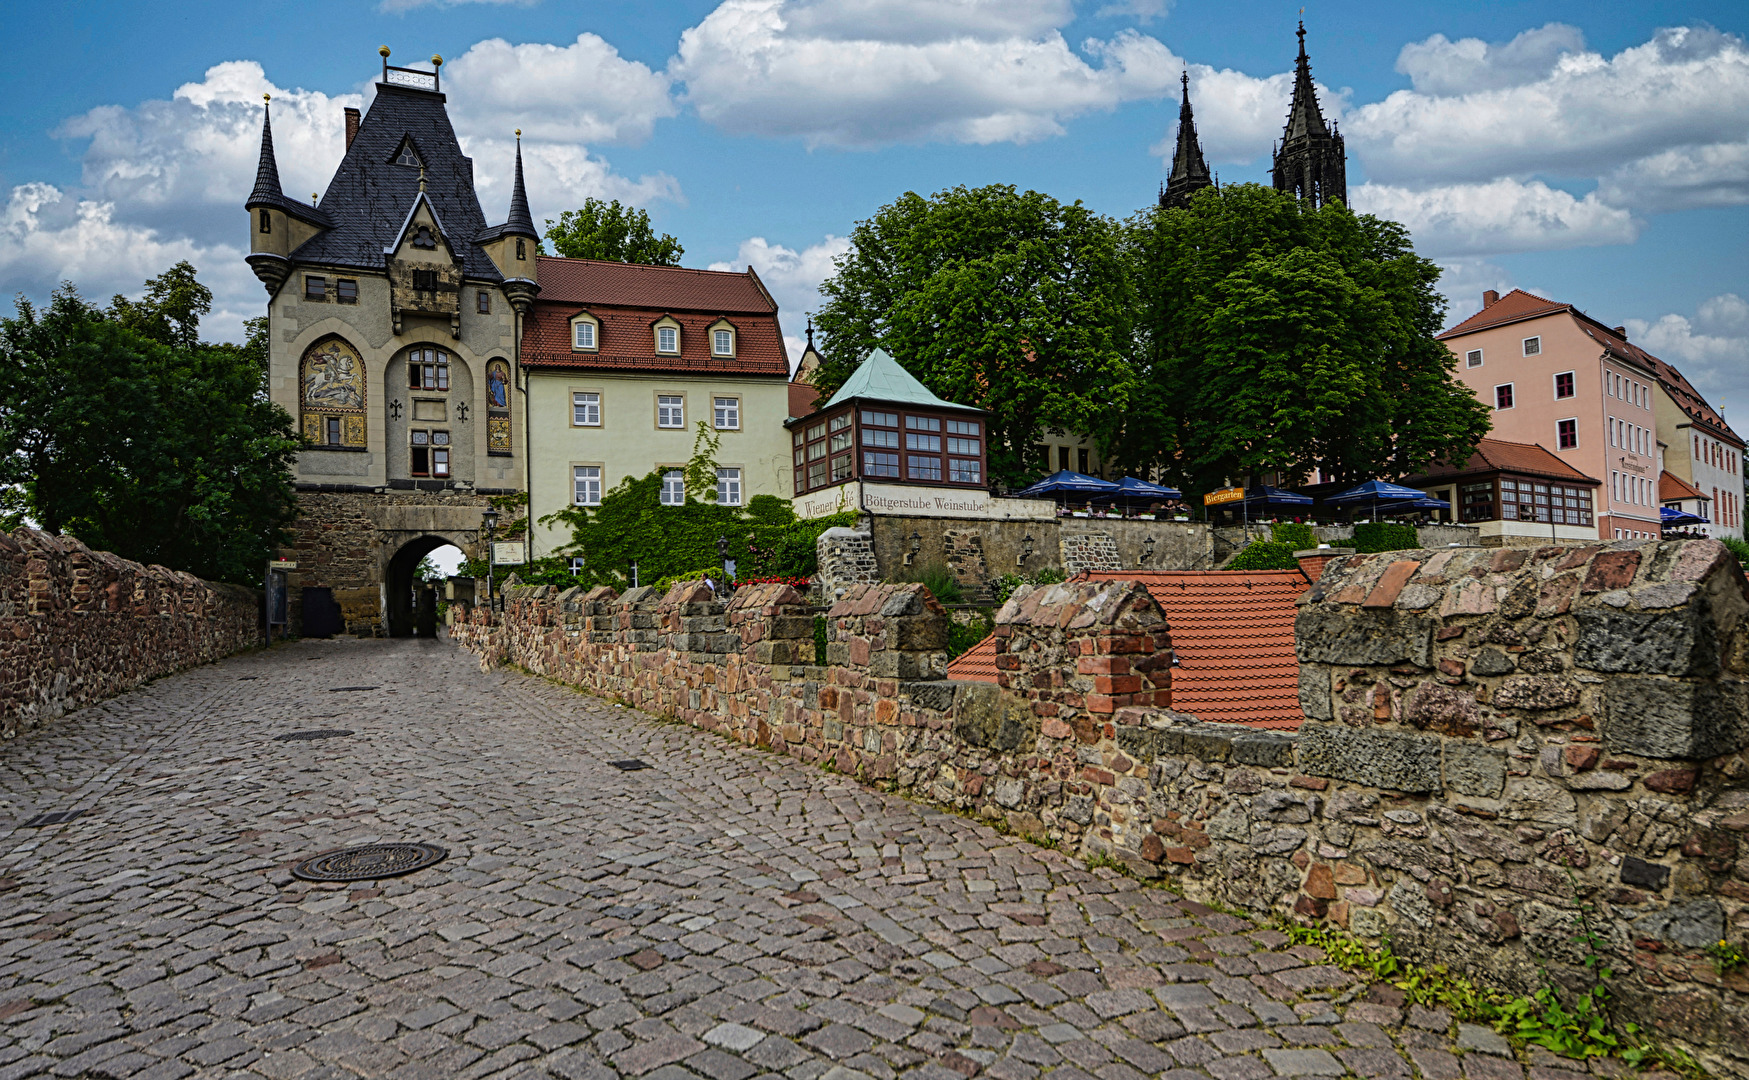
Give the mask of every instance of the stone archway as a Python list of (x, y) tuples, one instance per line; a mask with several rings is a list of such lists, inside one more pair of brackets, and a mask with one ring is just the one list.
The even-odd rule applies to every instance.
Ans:
[(424, 534), (407, 541), (389, 558), (384, 568), (383, 587), (385, 629), (389, 637), (417, 636), (414, 590), (415, 572), (423, 559), (434, 550), (449, 546), (464, 547), (449, 538)]

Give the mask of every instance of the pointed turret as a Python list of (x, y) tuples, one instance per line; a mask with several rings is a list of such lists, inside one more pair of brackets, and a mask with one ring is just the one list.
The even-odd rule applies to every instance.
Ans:
[(520, 133), (518, 129), (517, 138), (513, 190), (505, 230), (506, 235), (524, 236), (538, 241), (539, 235), (535, 228), (529, 208), (524, 181), (523, 163), (520, 145)]
[(1211, 185), (1211, 177), (1202, 152), (1195, 125), (1192, 107), (1188, 95), (1188, 73), (1181, 74), (1182, 98), (1178, 134), (1172, 169), (1167, 182), (1160, 195), (1160, 207), (1187, 207), (1194, 192)]
[(1299, 42), (1293, 95), (1281, 142), (1274, 155), (1273, 186), (1278, 190), (1290, 191), (1317, 207), (1331, 201), (1346, 201), (1345, 150), (1343, 138), (1323, 117), (1310, 70), (1310, 62), (1305, 46), (1305, 29), (1302, 20), (1297, 31)]
[(279, 207), (284, 201), (274, 148), (268, 99), (264, 94), (263, 127), (257, 175), (253, 189), (245, 207), (252, 210), (263, 205)]
[(288, 199), (283, 192), (278, 171), (268, 107), (270, 96), (264, 94), (264, 116), (261, 148), (255, 184), (245, 204), (253, 222), (250, 254), (247, 260), (270, 294), (276, 293), (289, 274), (289, 256), (298, 246), (332, 225), (330, 217), (317, 207)]
[(526, 192), (520, 142), (521, 131), (517, 128), (513, 187), (507, 220), (504, 224), (490, 227), (477, 235), (474, 240), (490, 258), (504, 276), (506, 294), (517, 311), (525, 314), (539, 291), (537, 255), (540, 236), (534, 225)]

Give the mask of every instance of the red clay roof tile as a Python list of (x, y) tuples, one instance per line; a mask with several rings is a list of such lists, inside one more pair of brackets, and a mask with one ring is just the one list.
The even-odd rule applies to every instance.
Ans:
[(747, 313), (776, 314), (777, 308), (752, 271), (734, 272), (633, 264), (597, 260), (539, 257), (538, 270), (542, 300), (668, 310), (673, 309), (719, 313)]
[(1440, 463), (1430, 467), (1425, 474), (1403, 480), (1406, 486), (1421, 486), (1418, 481), (1446, 479), (1456, 475), (1498, 471), (1539, 476), (1598, 486), (1602, 482), (1588, 477), (1539, 444), (1527, 444), (1489, 438), (1478, 441), (1476, 452), (1460, 467)]
[(995, 635), (991, 634), (967, 651), (949, 662), (945, 673), (949, 679), (998, 683), (995, 661)]
[(1661, 502), (1689, 499), (1697, 499), (1710, 502), (1711, 498), (1677, 476), (1667, 471), (1663, 471), (1660, 476), (1659, 485), (1659, 498)]

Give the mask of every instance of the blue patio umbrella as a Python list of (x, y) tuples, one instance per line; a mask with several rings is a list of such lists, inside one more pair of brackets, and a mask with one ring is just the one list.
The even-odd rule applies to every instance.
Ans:
[(1448, 510), (1451, 506), (1450, 501), (1429, 497), (1424, 497), (1395, 503), (1390, 504), (1389, 511), (1394, 512), (1408, 510)]
[(1150, 503), (1176, 500), (1182, 498), (1182, 492), (1177, 489), (1144, 481), (1133, 477), (1126, 476), (1116, 483), (1118, 490), (1096, 496), (1094, 501), (1105, 502), (1119, 502), (1129, 505), (1145, 505)]
[(1661, 524), (1666, 527), (1676, 527), (1708, 523), (1707, 519), (1676, 507), (1662, 507), (1660, 511)]
[(1016, 497), (1037, 497), (1088, 496), (1116, 492), (1119, 484), (1069, 470), (1061, 470), (1015, 493)]
[(1314, 501), (1311, 497), (1294, 492), (1265, 485), (1261, 485), (1247, 489), (1244, 502), (1251, 505), (1296, 507), (1311, 506)]
[(1375, 520), (1380, 503), (1398, 504), (1427, 497), (1423, 491), (1388, 482), (1373, 480), (1324, 499), (1326, 506), (1371, 505)]

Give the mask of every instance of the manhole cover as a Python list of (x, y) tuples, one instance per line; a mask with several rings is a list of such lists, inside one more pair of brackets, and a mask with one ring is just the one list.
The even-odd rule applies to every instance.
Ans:
[(72, 810), (73, 811), (43, 813), (35, 816), (22, 823), (21, 827), (31, 828), (62, 824), (81, 816), (84, 810)]
[(637, 759), (625, 759), (627, 760), (609, 761), (609, 765), (623, 771), (634, 771), (652, 767), (647, 763)]
[(350, 736), (354, 734), (353, 730), (333, 729), (319, 729), (290, 732), (275, 737), (275, 741), (309, 741)]
[(349, 692), (368, 691), (380, 688), (376, 686), (343, 686), (341, 687), (330, 688), (330, 692)]
[(445, 848), (423, 843), (393, 843), (369, 845), (332, 852), (306, 861), (293, 868), (293, 876), (306, 881), (348, 882), (379, 879), (403, 875), (431, 866), (447, 857)]

